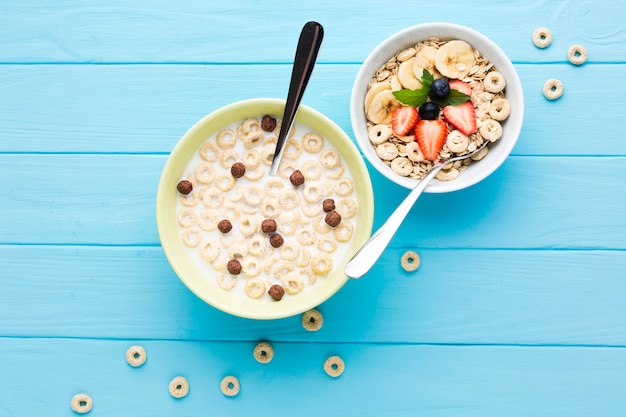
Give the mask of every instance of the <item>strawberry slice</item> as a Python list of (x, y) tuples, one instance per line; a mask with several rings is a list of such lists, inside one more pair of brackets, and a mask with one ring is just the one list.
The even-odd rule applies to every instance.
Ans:
[(450, 88), (471, 96), (472, 92), (472, 88), (471, 88), (470, 84), (457, 79), (450, 79), (448, 83)]
[(416, 125), (414, 131), (420, 149), (426, 159), (433, 161), (437, 159), (446, 139), (447, 129), (446, 123), (442, 120), (420, 120)]
[(409, 107), (403, 106), (397, 108), (393, 110), (392, 115), (392, 119), (391, 124), (393, 133), (397, 136), (401, 137), (404, 136), (414, 127), (418, 120), (418, 110), (414, 107)]
[(443, 114), (446, 120), (454, 127), (462, 133), (466, 135), (469, 135), (476, 132), (476, 119), (474, 106), (469, 100), (459, 105), (448, 105), (443, 108)]

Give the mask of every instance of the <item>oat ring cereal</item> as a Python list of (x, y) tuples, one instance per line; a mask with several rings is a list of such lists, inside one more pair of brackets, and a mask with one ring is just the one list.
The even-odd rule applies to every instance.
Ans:
[(262, 236), (257, 234), (248, 240), (247, 245), (249, 254), (253, 256), (258, 256), (262, 255), (265, 250), (267, 246), (266, 239)]
[(454, 168), (446, 169), (442, 169), (436, 174), (436, 178), (441, 181), (450, 181), (457, 178), (459, 176), (460, 172), (459, 170), (453, 167)]
[(224, 195), (222, 191), (216, 188), (212, 188), (205, 191), (203, 197), (202, 195), (202, 200), (205, 207), (210, 209), (214, 209), (219, 208), (222, 204), (224, 200)]
[(248, 187), (244, 192), (243, 198), (245, 202), (251, 206), (255, 206), (260, 205), (263, 200), (264, 196), (264, 191), (262, 187), (258, 185), (254, 184)]
[(345, 364), (343, 360), (338, 356), (332, 356), (327, 358), (325, 362), (323, 367), (325, 372), (330, 376), (335, 378), (341, 376), (345, 370)]
[(188, 395), (189, 389), (189, 384), (186, 378), (181, 376), (177, 376), (171, 380), (168, 387), (170, 393), (172, 397), (177, 398), (182, 398)]
[(239, 157), (239, 154), (234, 150), (232, 149), (228, 149), (221, 152), (220, 156), (219, 161), (221, 167), (226, 169), (230, 169), (233, 164), (238, 161)]
[(310, 132), (305, 134), (302, 140), (302, 144), (305, 150), (310, 153), (318, 153), (322, 150), (324, 145), (324, 141), (322, 137), (318, 134), (313, 132)]
[(244, 137), (244, 145), (246, 149), (250, 149), (261, 143), (264, 139), (265, 138), (262, 132), (254, 132), (249, 134)]
[(503, 132), (501, 124), (497, 121), (492, 119), (486, 119), (481, 125), (479, 129), (480, 134), (487, 140), (491, 142), (495, 142), (497, 140), (501, 138)]
[(196, 180), (200, 183), (205, 184), (209, 184), (215, 179), (216, 171), (214, 166), (208, 163), (202, 163), (195, 169), (194, 174)]
[(197, 213), (193, 210), (189, 208), (184, 208), (178, 212), (177, 218), (178, 224), (182, 227), (187, 228), (195, 225), (197, 221)]
[(317, 203), (321, 200), (324, 195), (324, 191), (323, 187), (320, 183), (314, 182), (310, 182), (305, 184), (304, 188), (303, 193), (304, 198), (307, 203)]
[(311, 264), (311, 268), (313, 272), (317, 275), (326, 275), (332, 270), (333, 262), (331, 257), (326, 253), (322, 252), (316, 254), (312, 257)]
[(399, 155), (399, 151), (395, 144), (388, 142), (377, 145), (375, 150), (379, 158), (385, 161), (390, 161), (394, 159)]
[(179, 197), (179, 200), (183, 206), (189, 207), (193, 207), (197, 205), (199, 202), (200, 198), (198, 193), (196, 192), (192, 192), (183, 196), (182, 193)]
[(504, 98), (499, 98), (493, 100), (490, 107), (489, 114), (494, 120), (498, 121), (502, 121), (509, 117), (511, 110), (510, 104), (508, 100)]
[(419, 255), (414, 251), (407, 251), (402, 255), (401, 260), (401, 265), (404, 270), (408, 272), (412, 272), (418, 269), (421, 263)]
[(337, 227), (333, 229), (333, 235), (338, 242), (348, 242), (351, 238), (353, 234), (354, 230), (354, 226), (350, 223), (346, 222), (341, 222)]
[(328, 253), (333, 253), (337, 248), (337, 244), (334, 239), (329, 236), (323, 236), (318, 239), (317, 246), (317, 248), (321, 251)]
[(233, 148), (236, 144), (237, 137), (235, 133), (232, 129), (223, 129), (217, 134), (216, 138), (216, 142), (219, 147), (223, 149)]
[(236, 277), (229, 274), (223, 274), (221, 273), (217, 275), (216, 280), (220, 288), (225, 290), (228, 291), (232, 290), (236, 285), (237, 281)]
[(552, 40), (552, 35), (549, 29), (544, 27), (540, 27), (533, 32), (532, 37), (533, 42), (537, 47), (542, 49), (547, 47), (551, 44)]
[(248, 237), (252, 235), (257, 232), (259, 225), (258, 221), (255, 217), (251, 216), (246, 216), (241, 219), (240, 225), (240, 230), (244, 237)]
[(497, 71), (493, 71), (488, 73), (484, 80), (484, 87), (486, 91), (493, 93), (498, 93), (504, 90), (506, 83), (505, 77), (501, 73)]
[(391, 161), (391, 167), (393, 171), (397, 174), (405, 177), (410, 175), (413, 171), (413, 166), (411, 162), (408, 158), (404, 157), (397, 157)]
[(587, 52), (585, 48), (581, 45), (572, 45), (568, 50), (568, 59), (572, 64), (577, 65), (581, 65), (585, 63), (587, 59)]
[(287, 261), (294, 261), (299, 257), (300, 253), (300, 248), (299, 244), (295, 241), (291, 240), (287, 240), (280, 248), (280, 257)]
[(278, 199), (279, 203), (281, 207), (286, 210), (292, 210), (299, 206), (301, 201), (300, 195), (296, 191), (292, 189), (285, 189), (279, 192)]
[(425, 160), (424, 156), (419, 148), (417, 141), (407, 144), (405, 150), (409, 159), (414, 162), (420, 162)]
[(304, 204), (306, 205), (302, 205), (301, 210), (304, 215), (308, 217), (313, 218), (320, 214), (322, 210), (322, 206), (319, 204)]
[(223, 394), (227, 396), (235, 396), (239, 393), (240, 389), (240, 385), (239, 381), (236, 377), (232, 376), (227, 376), (223, 378), (220, 384), (220, 388)]
[(133, 367), (138, 367), (143, 365), (147, 361), (147, 357), (145, 349), (141, 346), (131, 346), (126, 352), (126, 359), (128, 364)]
[(290, 273), (283, 277), (281, 281), (286, 293), (290, 295), (294, 295), (300, 293), (304, 288), (304, 282), (298, 274), (294, 273)]
[(251, 278), (247, 280), (244, 286), (244, 290), (247, 295), (252, 298), (259, 298), (264, 295), (266, 289), (266, 285), (264, 280), (260, 278)]
[(212, 209), (206, 209), (201, 212), (198, 216), (197, 220), (198, 226), (203, 230), (208, 231), (217, 230), (217, 224), (219, 221), (219, 215), (217, 211)]
[(89, 395), (81, 393), (73, 396), (71, 400), (71, 407), (74, 412), (82, 414), (90, 412), (93, 407), (93, 401)]
[(265, 175), (265, 171), (264, 167), (259, 165), (258, 167), (254, 169), (250, 169), (246, 170), (245, 177), (250, 180), (252, 181), (256, 181), (263, 177)]
[(307, 331), (317, 331), (321, 329), (323, 325), (323, 315), (318, 309), (312, 309), (307, 311), (303, 314), (301, 319), (302, 325)]
[(333, 149), (327, 149), (321, 153), (321, 158), (320, 156), (321, 163), (324, 168), (331, 169), (338, 167), (341, 162), (341, 160), (337, 152)]
[(353, 193), (354, 189), (354, 186), (352, 180), (348, 178), (343, 178), (341, 179), (335, 183), (334, 188), (335, 193), (340, 196), (349, 196)]
[(322, 168), (319, 162), (312, 160), (308, 160), (302, 164), (301, 171), (306, 180), (311, 181), (317, 180), (321, 177), (322, 173)]
[(344, 174), (345, 168), (343, 164), (340, 164), (336, 169), (335, 171), (329, 172), (326, 173), (326, 177), (330, 179), (337, 179), (341, 177)]
[(244, 276), (250, 278), (254, 278), (261, 274), (262, 270), (262, 264), (257, 258), (252, 256), (248, 256), (243, 259), (242, 263), (242, 272)]
[(564, 92), (564, 88), (563, 84), (560, 80), (553, 78), (547, 80), (544, 84), (543, 89), (543, 93), (546, 98), (550, 100), (555, 100), (562, 96)]
[(249, 151), (245, 153), (242, 157), (242, 161), (246, 168), (247, 169), (253, 170), (257, 168), (260, 164), (261, 162), (261, 155), (259, 151), (255, 150), (249, 150)]
[(191, 229), (187, 229), (182, 232), (181, 236), (184, 244), (189, 248), (193, 248), (197, 247), (201, 240), (200, 232), (196, 227)]
[(224, 192), (227, 192), (231, 190), (235, 185), (235, 180), (232, 176), (227, 173), (222, 173), (217, 176), (216, 180), (216, 184), (215, 184), (217, 188)]
[(259, 342), (255, 347), (253, 353), (255, 359), (260, 363), (265, 364), (271, 362), (274, 356), (274, 350), (271, 344), (267, 342)]
[(368, 137), (370, 141), (373, 145), (378, 145), (383, 143), (387, 141), (392, 135), (392, 130), (390, 126), (385, 124), (379, 124), (373, 126), (368, 132)]
[(290, 273), (294, 272), (295, 269), (294, 264), (288, 261), (278, 261), (273, 269), (273, 273), (276, 278), (280, 280), (285, 276)]
[(299, 158), (302, 153), (302, 146), (299, 141), (293, 139), (289, 139), (285, 142), (283, 156), (288, 159), (293, 160)]
[(317, 234), (313, 228), (309, 224), (296, 232), (297, 239), (301, 246), (309, 246), (314, 245), (317, 240)]
[(201, 147), (199, 152), (202, 159), (208, 162), (216, 162), (219, 157), (220, 151), (216, 143), (211, 141), (209, 141), (204, 143)]

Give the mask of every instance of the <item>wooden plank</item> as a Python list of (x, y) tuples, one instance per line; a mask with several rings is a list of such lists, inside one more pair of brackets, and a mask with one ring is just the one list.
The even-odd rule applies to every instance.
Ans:
[[(626, 177), (626, 165), (623, 157), (581, 157), (573, 158), (551, 157), (511, 157), (501, 168), (481, 183), (462, 191), (441, 195), (423, 195), (406, 220), (403, 229), (394, 239), (394, 245), (451, 248), (569, 248), (624, 249), (626, 230), (623, 209), (626, 205), (626, 183), (601, 181), (602, 175), (613, 177)], [(35, 244), (70, 244), (159, 245), (154, 216), (156, 187), (166, 155), (0, 155), (0, 217), (6, 220), (0, 230), (0, 243)], [(378, 174), (372, 174), (374, 190), (386, 190), (375, 195), (375, 227), (383, 222), (406, 194), (407, 190), (394, 185)]]
[[(392, 8), (381, 7), (379, 2), (369, 1), (349, 3), (327, 0), (304, 4), (282, 1), (268, 6), (259, 2), (239, 0), (226, 3), (183, 1), (134, 1), (132, 7), (122, 0), (93, 1), (83, 5), (69, 0), (54, 1), (54, 6), (44, 0), (18, 4), (7, 3), (0, 5), (0, 37), (5, 41), (0, 56), (0, 62), (29, 63), (36, 62), (89, 63), (110, 62), (114, 63), (137, 62), (291, 62), (301, 27), (308, 20), (317, 20), (325, 26), (325, 40), (319, 57), (320, 61), (361, 62), (378, 43), (398, 30), (420, 23), (446, 21), (470, 26), (496, 41), (514, 62), (566, 62), (568, 46), (576, 43), (586, 45), (592, 62), (613, 62), (626, 60), (626, 51), (613, 46), (626, 40), (623, 21), (623, 4), (618, 0), (598, 2), (556, 2), (545, 0), (530, 2), (504, 2), (495, 7), (489, 3), (476, 3), (470, 7), (462, 0), (446, 2), (444, 20), (440, 7), (423, 7), (416, 11), (414, 3), (409, 0), (397, 0)], [(547, 26), (554, 31), (553, 45), (544, 50), (537, 49), (531, 42), (531, 34), (538, 26)], [(336, 16), (351, 16), (347, 21)]]
[[(117, 65), (112, 66), (54, 65), (0, 65), (0, 93), (5, 99), (0, 102), (0, 152), (17, 152), (168, 153), (185, 131), (206, 114), (228, 103), (254, 97), (285, 97), (291, 70), (291, 65)], [(580, 68), (569, 65), (531, 65), (517, 64), (525, 94), (525, 120), (521, 136), (513, 153), (519, 155), (626, 155), (626, 142), (618, 135), (608, 133), (604, 126), (609, 121), (622, 119), (621, 105), (607, 105), (607, 98), (626, 96), (622, 65), (586, 65)], [(352, 130), (348, 110), (352, 84), (359, 65), (321, 65), (316, 67), (302, 102), (328, 115), (352, 137)], [(543, 98), (542, 87), (547, 78), (560, 78), (565, 86), (565, 94), (559, 101), (551, 102)], [(604, 81), (580, 83), (580, 79)]]
[[(430, 415), (439, 417), (501, 415), (520, 417), (544, 414), (547, 408), (553, 417), (583, 417), (597, 414), (608, 417), (621, 417), (626, 406), (623, 388), (626, 383), (626, 348), (593, 348), (461, 346), (449, 346), (275, 343), (275, 358), (268, 364), (256, 363), (252, 355), (253, 343), (179, 342), (130, 340), (114, 341), (40, 339), (1, 339), (0, 355), (11, 360), (4, 363), (4, 370), (11, 378), (0, 393), (0, 408), (4, 415), (39, 415), (74, 416), (68, 405), (73, 395), (84, 392), (92, 397), (94, 405), (91, 415), (173, 416), (238, 415), (253, 414), (259, 417), (280, 415), (318, 416), (321, 412), (330, 416), (360, 415), (367, 416), (393, 415), (400, 416)], [(125, 351), (134, 342), (146, 347), (148, 360), (141, 368), (131, 368), (124, 360)], [(345, 361), (345, 372), (339, 378), (331, 379), (322, 370), (323, 361), (330, 355), (340, 355)], [(175, 400), (168, 393), (168, 382), (177, 375), (184, 375), (190, 384), (189, 396)], [(227, 375), (235, 375), (240, 381), (241, 390), (238, 396), (230, 398), (220, 393), (219, 382)]]
[(626, 251), (436, 250), (411, 247), (420, 254), (422, 265), (416, 273), (406, 273), (401, 269), (399, 260), (406, 248), (389, 248), (371, 272), (360, 280), (351, 281), (320, 308), (325, 318), (324, 326), (318, 333), (304, 331), (299, 316), (273, 321), (255, 321), (230, 316), (206, 304), (185, 288), (170, 268), (159, 247), (0, 246), (0, 317), (0, 336), (22, 337), (123, 338), (241, 341), (252, 341), (265, 338), (277, 341), (395, 343), (569, 345), (626, 346), (626, 317), (623, 312), (623, 295), (626, 290)]

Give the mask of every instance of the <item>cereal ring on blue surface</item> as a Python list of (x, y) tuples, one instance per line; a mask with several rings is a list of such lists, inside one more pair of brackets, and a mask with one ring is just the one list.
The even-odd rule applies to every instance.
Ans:
[(581, 65), (586, 62), (587, 58), (587, 52), (585, 48), (581, 45), (572, 45), (568, 51), (568, 59), (572, 64), (577, 65)]
[(532, 37), (533, 42), (537, 47), (542, 49), (547, 47), (551, 44), (552, 40), (552, 35), (549, 29), (544, 27), (540, 27), (533, 32)]
[(334, 378), (341, 376), (345, 370), (345, 364), (343, 360), (338, 356), (332, 356), (327, 358), (324, 364), (324, 371), (330, 376)]
[(126, 352), (126, 359), (129, 365), (133, 367), (138, 367), (143, 365), (147, 361), (147, 357), (145, 349), (141, 346), (131, 346)]
[(557, 79), (553, 78), (547, 80), (544, 84), (543, 89), (543, 93), (546, 98), (550, 100), (555, 100), (562, 96), (564, 92), (564, 87), (562, 82)]
[(421, 265), (421, 261), (419, 255), (414, 251), (406, 251), (401, 258), (401, 265), (404, 270), (408, 272), (412, 272), (418, 269)]
[(236, 377), (232, 376), (227, 376), (221, 380), (220, 386), (222, 393), (227, 396), (235, 396), (239, 393), (240, 389), (240, 385), (239, 381)]
[(319, 310), (315, 309), (311, 309), (303, 313), (302, 318), (302, 326), (308, 331), (317, 331), (321, 329), (323, 325), (323, 315)]
[(177, 376), (170, 381), (168, 388), (171, 395), (176, 398), (180, 398), (184, 397), (188, 395), (189, 389), (189, 384), (186, 378), (181, 376)]
[(82, 414), (90, 412), (93, 407), (93, 401), (89, 395), (83, 393), (73, 395), (71, 402), (71, 407), (74, 412)]
[(274, 356), (274, 350), (271, 344), (267, 342), (259, 342), (255, 347), (253, 353), (255, 359), (260, 363), (265, 364), (271, 362)]

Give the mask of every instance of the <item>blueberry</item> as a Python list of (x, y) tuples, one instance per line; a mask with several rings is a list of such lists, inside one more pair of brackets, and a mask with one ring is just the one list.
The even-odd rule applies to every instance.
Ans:
[(448, 96), (450, 92), (450, 87), (447, 79), (443, 78), (438, 78), (440, 79), (435, 79), (432, 83), (430, 88), (430, 92), (431, 96), (438, 99), (442, 99)]
[(436, 103), (432, 102), (426, 102), (420, 106), (418, 112), (420, 119), (425, 120), (436, 120), (439, 115), (439, 107)]

